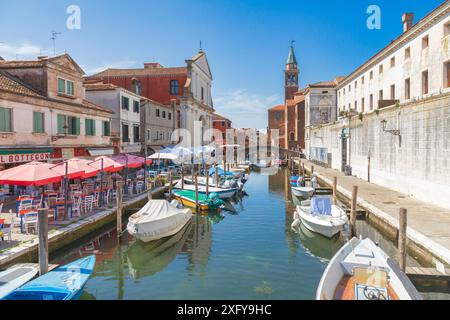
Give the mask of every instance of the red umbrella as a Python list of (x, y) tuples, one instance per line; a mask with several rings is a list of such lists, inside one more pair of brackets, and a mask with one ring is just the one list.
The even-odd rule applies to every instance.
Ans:
[(70, 169), (82, 171), (84, 172), (81, 177), (82, 178), (88, 178), (96, 176), (100, 171), (101, 167), (100, 163), (94, 162), (93, 164), (92, 160), (89, 160), (77, 158), (73, 158), (68, 160), (67, 161), (68, 164)]
[(55, 183), (60, 181), (64, 176), (64, 170), (60, 170), (60, 166), (56, 167), (52, 164), (40, 162), (31, 162), (22, 165), (5, 170), (0, 172), (0, 184), (4, 184), (24, 186), (39, 186), (51, 183)]
[(124, 166), (128, 168), (138, 168), (142, 166), (143, 166), (145, 160), (144, 158), (128, 154), (124, 154), (122, 155), (117, 155), (112, 157), (112, 159), (118, 162)]
[(93, 163), (90, 165), (95, 165), (96, 167), (101, 166), (101, 162), (100, 159), (103, 159), (103, 163), (104, 171), (111, 172), (115, 172), (120, 171), (125, 167), (122, 164), (106, 156), (101, 156), (94, 159), (96, 160), (95, 164)]

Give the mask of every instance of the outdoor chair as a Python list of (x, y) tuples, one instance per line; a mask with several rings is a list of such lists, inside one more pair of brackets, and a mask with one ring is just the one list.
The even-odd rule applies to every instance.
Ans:
[(30, 233), (30, 229), (34, 230), (36, 233), (37, 229), (38, 217), (38, 213), (37, 211), (33, 211), (28, 213), (23, 216), (23, 224), (26, 235)]
[(86, 213), (91, 212), (93, 211), (94, 197), (93, 195), (88, 195), (90, 196), (85, 196), (83, 200), (83, 206), (84, 210)]

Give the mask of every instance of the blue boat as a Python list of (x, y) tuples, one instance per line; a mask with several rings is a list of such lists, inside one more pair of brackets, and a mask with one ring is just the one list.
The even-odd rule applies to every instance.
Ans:
[[(220, 177), (223, 177), (225, 175), (225, 171), (221, 168), (217, 168), (217, 172)], [(215, 175), (215, 168), (211, 167), (208, 172), (210, 177)], [(234, 177), (234, 174), (231, 172), (226, 172), (226, 176), (229, 177)]]
[(83, 288), (93, 271), (95, 264), (95, 255), (90, 255), (92, 256), (85, 257), (53, 270), (43, 275), (15, 290), (4, 298), (4, 300), (77, 300), (81, 295)]

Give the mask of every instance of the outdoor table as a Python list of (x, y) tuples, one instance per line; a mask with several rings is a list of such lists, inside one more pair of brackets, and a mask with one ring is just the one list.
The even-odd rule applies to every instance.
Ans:
[[(50, 208), (55, 210), (55, 215), (54, 213), (55, 219), (56, 222), (57, 220), (58, 207), (64, 207), (65, 203), (65, 201), (58, 201), (56, 202), (50, 206)], [(68, 206), (68, 210), (70, 210), (70, 218), (72, 218), (72, 207), (73, 201), (69, 200), (67, 202)]]

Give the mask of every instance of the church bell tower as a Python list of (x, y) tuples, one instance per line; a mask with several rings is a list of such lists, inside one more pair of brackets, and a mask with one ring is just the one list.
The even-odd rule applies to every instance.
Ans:
[(299, 88), (298, 79), (299, 71), (297, 66), (297, 62), (294, 51), (293, 44), (294, 41), (292, 41), (288, 57), (285, 68), (285, 101), (288, 100), (293, 99), (295, 94)]

